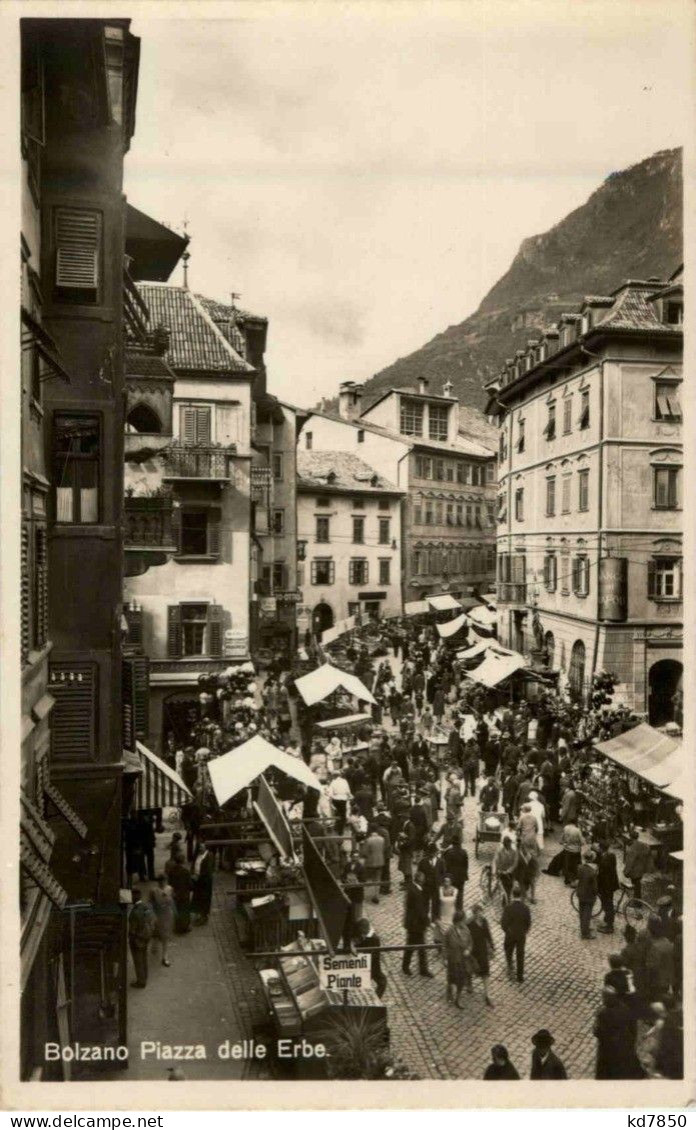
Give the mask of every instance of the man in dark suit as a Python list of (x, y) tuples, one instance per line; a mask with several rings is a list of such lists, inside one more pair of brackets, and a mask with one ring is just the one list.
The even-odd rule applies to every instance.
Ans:
[[(422, 872), (418, 871), (414, 881), (408, 884), (406, 893), (404, 917), (404, 926), (406, 933), (406, 947), (403, 952), (402, 970), (405, 975), (410, 976), (410, 967), (413, 954), (413, 946), (422, 946), (425, 942), (425, 932), (429, 923), (428, 908), (428, 900), (423, 887), (424, 879)], [(428, 970), (427, 953), (424, 949), (418, 949), (418, 956), (419, 971), (421, 976), (433, 977), (432, 973)]]
[(457, 892), (455, 903), (455, 909), (459, 910), (463, 909), (464, 889), (465, 883), (468, 879), (468, 854), (461, 844), (455, 842), (449, 844), (443, 852), (442, 859), (445, 875), (449, 876)]
[(142, 902), (140, 889), (133, 889), (132, 894), (133, 903), (128, 918), (128, 937), (136, 978), (132, 985), (139, 988), (145, 988), (148, 978), (148, 946), (154, 932), (155, 924), (154, 914), (149, 904)]
[(371, 953), (371, 975), (378, 997), (383, 997), (387, 984), (387, 978), (381, 966), (381, 955), (380, 951), (381, 941), (367, 918), (361, 918), (357, 924), (357, 947), (358, 951), (369, 949)]
[(513, 954), (516, 960), (516, 978), (521, 984), (524, 980), (524, 966), (526, 939), (531, 926), (531, 914), (529, 908), (522, 899), (520, 886), (514, 885), (512, 892), (512, 898), (504, 908), (500, 924), (504, 934), (504, 950), (509, 972), (513, 970)]
[(193, 865), (193, 881), (192, 912), (196, 916), (195, 925), (203, 925), (208, 919), (211, 907), (213, 887), (214, 857), (207, 847), (206, 842), (202, 841), (201, 846)]
[(415, 846), (418, 850), (423, 847), (428, 831), (428, 825), (427, 814), (422, 802), (423, 798), (421, 794), (417, 794), (415, 803), (411, 808), (409, 814), (409, 819), (414, 829), (415, 837)]
[(614, 933), (614, 924), (615, 914), (614, 899), (615, 893), (619, 886), (616, 857), (607, 843), (601, 843), (597, 868), (597, 888), (604, 916), (604, 924), (598, 925), (598, 932), (609, 934)]
[(567, 1080), (567, 1072), (560, 1058), (551, 1050), (555, 1040), (551, 1033), (546, 1029), (540, 1029), (532, 1037), (533, 1050), (531, 1061), (530, 1080)]
[(631, 840), (626, 850), (624, 860), (624, 872), (627, 878), (631, 880), (636, 898), (641, 899), (642, 880), (643, 876), (652, 869), (652, 859), (649, 846), (639, 839), (639, 829), (632, 829)]
[(579, 906), (580, 936), (584, 939), (589, 939), (595, 936), (591, 928), (592, 915), (594, 904), (598, 894), (597, 875), (594, 853), (590, 851), (586, 853), (578, 869), (577, 874), (576, 894)]

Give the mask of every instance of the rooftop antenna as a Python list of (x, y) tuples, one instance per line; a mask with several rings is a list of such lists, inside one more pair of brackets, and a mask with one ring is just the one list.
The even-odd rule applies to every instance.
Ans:
[[(188, 290), (188, 263), (190, 259), (190, 253), (188, 250), (188, 244), (182, 255), (183, 271), (183, 288)], [(184, 235), (188, 241), (189, 237), (188, 235), (188, 218), (186, 214), (183, 223), (183, 227)]]

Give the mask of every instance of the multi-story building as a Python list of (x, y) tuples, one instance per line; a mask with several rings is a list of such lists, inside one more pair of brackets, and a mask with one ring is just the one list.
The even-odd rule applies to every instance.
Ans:
[(362, 387), (351, 382), (341, 384), (338, 415), (311, 411), (304, 423), (299, 444), (300, 450), (335, 450), (355, 453), (390, 479), (403, 492), (401, 569), (403, 601), (415, 600), (439, 591), (461, 596), (491, 589), (495, 580), (495, 430), (477, 410), (460, 408), (448, 382), (442, 395), (431, 394), (424, 378), (417, 389), (389, 389), (364, 412), (361, 407)]
[(400, 613), (402, 608), (400, 561), (402, 492), (361, 459), (349, 452), (300, 451), (297, 456), (297, 529), (298, 581), (302, 596), (299, 617), (300, 628), (319, 635), (338, 621), (360, 613), (374, 619)]
[(586, 298), (577, 312), (563, 316), (558, 325), (507, 363), (499, 379), (489, 385), (491, 407), (500, 423), (498, 523), (499, 633), (501, 640), (519, 651), (546, 652), (549, 665), (567, 678), (572, 695), (583, 699), (596, 672), (612, 672), (618, 679), (617, 696), (657, 725), (671, 719), (678, 708), (682, 675), (682, 523), (683, 487), (680, 391), (681, 383), (683, 295), (680, 270), (667, 284), (656, 279), (625, 282), (610, 295)]
[(43, 1045), (48, 1038), (104, 1045), (124, 1042), (126, 1021), (126, 909), (121, 896), (120, 820), (123, 771), (121, 697), (121, 601), (124, 257), (126, 234), (123, 165), (134, 127), (139, 45), (124, 19), (22, 20), (22, 139), (23, 175), (22, 248), (22, 376), (23, 546), (22, 625), (23, 703), (21, 871), (22, 931), (22, 1079), (57, 1077), (66, 1068), (46, 1065)]
[(185, 740), (191, 707), (197, 704), (199, 674), (216, 672), (249, 655), (250, 543), (251, 386), (256, 371), (222, 333), (198, 297), (185, 287), (140, 281), (136, 288), (147, 309), (153, 346), (150, 352), (129, 348), (128, 411), (126, 422), (126, 485), (128, 510), (163, 511), (162, 522), (171, 504), (173, 550), (162, 546), (163, 565), (126, 577), (123, 596), (130, 632), (136, 631), (140, 648), (150, 659), (148, 742), (161, 749), (168, 733)]
[(297, 643), (296, 612), (298, 597), (297, 575), (296, 474), (297, 409), (268, 392), (265, 355), (268, 327), (267, 319), (240, 309), (235, 305), (227, 305), (199, 296), (200, 300), (220, 330), (255, 370), (252, 386), (251, 539), (252, 564), (250, 618), (250, 649), (254, 655), (261, 649), (283, 650), (293, 655)]

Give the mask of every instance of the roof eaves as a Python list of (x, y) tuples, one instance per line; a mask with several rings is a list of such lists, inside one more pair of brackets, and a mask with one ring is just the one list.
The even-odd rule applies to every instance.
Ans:
[(223, 347), (235, 362), (237, 372), (242, 371), (250, 374), (255, 374), (256, 370), (236, 351), (222, 332), (199, 300), (191, 291), (186, 291), (188, 297), (195, 309), (212, 330), (219, 340)]

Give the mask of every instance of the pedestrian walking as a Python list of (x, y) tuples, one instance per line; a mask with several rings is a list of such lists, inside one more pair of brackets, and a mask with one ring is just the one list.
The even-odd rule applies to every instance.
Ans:
[(170, 940), (174, 930), (175, 908), (172, 888), (168, 883), (165, 874), (160, 874), (157, 879), (157, 886), (152, 889), (149, 896), (155, 920), (154, 936), (159, 940), (161, 947), (161, 954), (162, 966), (170, 967), (169, 954), (169, 948)]
[(614, 933), (615, 910), (614, 901), (615, 893), (619, 887), (616, 856), (607, 843), (603, 842), (599, 847), (599, 854), (597, 864), (597, 888), (603, 912), (604, 922), (597, 927), (599, 932), (609, 934)]
[[(413, 946), (423, 946), (425, 942), (425, 935), (429, 922), (427, 897), (423, 888), (423, 874), (418, 870), (414, 881), (408, 884), (406, 892), (404, 919), (404, 926), (406, 933), (406, 946), (403, 951), (402, 972), (409, 977), (411, 971), (411, 962), (414, 951)], [(420, 976), (432, 978), (433, 974), (428, 969), (427, 953), (426, 949), (418, 948), (418, 961)]]
[(510, 836), (506, 834), (502, 838), (501, 843), (497, 849), (494, 859), (494, 868), (502, 889), (504, 904), (511, 900), (515, 874), (518, 869), (518, 855)]
[(652, 869), (652, 859), (649, 846), (639, 839), (639, 830), (635, 827), (631, 833), (631, 841), (626, 850), (624, 861), (624, 874), (632, 883), (635, 897), (641, 899), (643, 876)]
[(361, 951), (366, 950), (370, 951), (371, 965), (371, 976), (377, 995), (381, 999), (386, 989), (387, 983), (387, 977), (382, 968), (380, 951), (381, 941), (379, 936), (374, 930), (368, 918), (361, 918), (358, 922), (356, 927), (357, 937), (357, 948)]
[(174, 930), (176, 934), (186, 933), (190, 930), (191, 900), (192, 879), (190, 869), (185, 861), (183, 852), (178, 851), (165, 867), (165, 873), (172, 889), (175, 908), (175, 919)]
[(508, 1050), (505, 1045), (497, 1044), (491, 1048), (491, 1062), (484, 1072), (483, 1079), (489, 1081), (520, 1080), (519, 1074), (509, 1058)]
[(597, 1012), (593, 1028), (593, 1033), (597, 1041), (595, 1079), (635, 1079), (645, 1077), (636, 1052), (637, 1021), (634, 1015), (614, 989), (605, 985), (602, 995), (602, 1005)]
[(136, 888), (132, 892), (133, 903), (128, 918), (128, 939), (135, 972), (135, 981), (131, 983), (133, 987), (142, 988), (146, 987), (148, 979), (148, 947), (154, 932), (155, 922), (153, 912), (149, 905), (142, 901), (142, 892)]
[(504, 950), (509, 973), (513, 973), (513, 957), (515, 961), (516, 980), (520, 983), (524, 982), (525, 950), (527, 936), (531, 927), (531, 914), (529, 908), (522, 899), (522, 892), (516, 884), (512, 891), (512, 897), (509, 903), (504, 907), (500, 925), (504, 934)]
[(484, 994), (485, 1003), (490, 1007), (494, 1007), (488, 992), (488, 985), (490, 974), (490, 957), (495, 954), (495, 947), (488, 922), (484, 915), (480, 904), (475, 904), (472, 909), (472, 914), (468, 922), (468, 926), (472, 941), (472, 954), (473, 972), (481, 978)]
[(598, 893), (597, 882), (597, 869), (594, 864), (595, 856), (593, 852), (588, 851), (578, 869), (577, 876), (576, 894), (579, 910), (580, 935), (582, 939), (592, 939), (595, 935), (591, 928), (593, 908)]
[(455, 911), (452, 924), (444, 936), (443, 949), (446, 963), (447, 977), (446, 1000), (451, 1002), (454, 994), (454, 1005), (461, 1008), (460, 999), (462, 989), (466, 986), (468, 992), (472, 992), (471, 976), (472, 970), (472, 962), (471, 958), (473, 945), (470, 931), (466, 923), (463, 911)]
[(361, 845), (360, 850), (365, 870), (365, 897), (375, 904), (379, 903), (379, 894), (385, 860), (385, 840), (380, 830), (376, 824), (370, 824), (368, 831), (368, 835)]
[(201, 846), (194, 860), (192, 875), (192, 881), (193, 891), (191, 908), (196, 925), (203, 925), (209, 918), (212, 900), (214, 864), (214, 858), (208, 849), (205, 841), (201, 841)]
[(560, 1059), (552, 1050), (555, 1039), (548, 1029), (539, 1029), (532, 1037), (531, 1041), (534, 1047), (531, 1060), (530, 1080), (565, 1080), (568, 1076), (564, 1065)]

